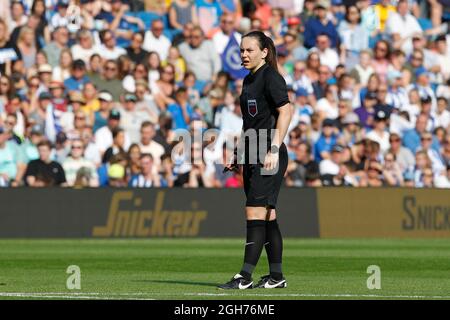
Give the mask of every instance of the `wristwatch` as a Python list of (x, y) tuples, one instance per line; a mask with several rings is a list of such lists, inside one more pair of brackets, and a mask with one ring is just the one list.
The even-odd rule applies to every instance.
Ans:
[(275, 154), (279, 152), (279, 147), (276, 145), (272, 145), (270, 149), (270, 152), (273, 154)]

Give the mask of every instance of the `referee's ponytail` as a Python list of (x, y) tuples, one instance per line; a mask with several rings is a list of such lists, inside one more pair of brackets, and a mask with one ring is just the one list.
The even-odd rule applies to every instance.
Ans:
[(243, 36), (242, 38), (249, 37), (251, 37), (257, 40), (260, 51), (267, 47), (268, 53), (265, 59), (266, 63), (271, 66), (277, 71), (278, 71), (277, 57), (276, 49), (273, 41), (270, 37), (266, 36), (263, 32), (259, 31), (251, 31)]

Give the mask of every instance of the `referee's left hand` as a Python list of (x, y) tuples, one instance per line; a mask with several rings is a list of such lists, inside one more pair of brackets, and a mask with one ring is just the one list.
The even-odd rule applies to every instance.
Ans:
[(265, 157), (264, 164), (264, 169), (269, 170), (269, 171), (275, 169), (279, 160), (279, 154), (277, 153), (273, 153), (269, 151), (266, 155)]

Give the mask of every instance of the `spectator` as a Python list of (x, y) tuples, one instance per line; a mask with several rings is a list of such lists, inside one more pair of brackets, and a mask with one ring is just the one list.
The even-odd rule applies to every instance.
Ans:
[(330, 155), (330, 152), (332, 148), (336, 143), (335, 125), (335, 121), (332, 119), (325, 119), (322, 123), (322, 132), (320, 137), (314, 146), (314, 157), (315, 161), (319, 162), (324, 159), (328, 159)]
[(60, 63), (61, 50), (68, 48), (67, 47), (69, 39), (69, 33), (68, 29), (64, 26), (59, 26), (52, 32), (53, 41), (44, 47), (43, 50), (47, 56), (48, 62), (52, 67), (57, 67)]
[(131, 39), (130, 45), (127, 49), (126, 47), (127, 56), (136, 64), (138, 64), (142, 63), (147, 59), (148, 55), (148, 51), (147, 51), (142, 48), (144, 41), (144, 34), (141, 32), (136, 32), (132, 34)]
[(333, 176), (335, 176), (339, 174), (341, 162), (341, 154), (343, 151), (343, 147), (339, 145), (334, 145), (331, 150), (329, 158), (321, 160), (319, 166), (319, 171), (322, 176), (328, 175)]
[(386, 181), (384, 178), (383, 171), (383, 167), (379, 162), (375, 161), (370, 161), (367, 170), (367, 186), (370, 187), (382, 187), (387, 185)]
[(337, 86), (333, 84), (329, 84), (325, 90), (325, 96), (317, 101), (316, 111), (319, 115), (321, 119), (329, 118), (330, 119), (336, 119), (338, 116), (338, 100), (339, 102), (338, 94), (338, 90)]
[(212, 41), (215, 47), (216, 51), (219, 55), (222, 55), (231, 38), (234, 37), (237, 43), (240, 44), (242, 36), (240, 33), (235, 30), (235, 18), (233, 14), (225, 12), (220, 18), (220, 23), (219, 28), (212, 37)]
[(372, 66), (382, 82), (385, 82), (388, 70), (390, 54), (391, 50), (389, 42), (385, 40), (379, 40), (375, 45), (374, 51), (374, 55), (372, 61)]
[(361, 16), (360, 11), (356, 5), (346, 7), (346, 11), (345, 20), (341, 21), (338, 27), (338, 31), (341, 41), (340, 49), (342, 53), (343, 61), (345, 60), (346, 68), (351, 69), (358, 63), (358, 58), (361, 51), (369, 48), (369, 35), (366, 30), (361, 24)]
[(159, 174), (153, 170), (153, 158), (151, 154), (143, 153), (140, 157), (140, 163), (141, 173), (137, 175), (132, 176), (128, 186), (138, 188), (142, 188), (159, 187), (161, 186)]
[(305, 28), (304, 40), (304, 44), (306, 48), (311, 48), (315, 46), (318, 35), (324, 34), (329, 37), (330, 45), (331, 48), (337, 48), (339, 41), (339, 37), (335, 27), (332, 21), (328, 19), (327, 12), (329, 8), (329, 2), (320, 0), (316, 3), (314, 11), (315, 16), (310, 18), (306, 23)]
[(17, 41), (17, 47), (18, 49), (25, 68), (29, 69), (35, 64), (36, 60), (37, 47), (36, 45), (35, 32), (31, 28), (27, 27), (23, 27), (20, 31)]
[(418, 150), (426, 152), (429, 159), (430, 159), (432, 171), (440, 174), (441, 172), (445, 171), (445, 167), (440, 157), (439, 151), (436, 150), (431, 147), (433, 141), (433, 137), (436, 138), (429, 132), (423, 132), (421, 135), (420, 139), (421, 143), (419, 148), (418, 149)]
[(102, 160), (102, 163), (108, 163), (114, 155), (120, 154), (124, 154), (125, 152), (124, 144), (125, 142), (125, 131), (121, 128), (119, 127), (112, 130), (112, 139), (113, 141), (111, 146), (104, 152)]
[(319, 168), (317, 164), (313, 159), (311, 147), (307, 142), (302, 141), (297, 144), (294, 149), (295, 155), (294, 161), (289, 162), (287, 172), (287, 185), (299, 187), (306, 186), (306, 182), (307, 174), (310, 173), (315, 172), (319, 173)]
[(59, 64), (55, 67), (54, 67), (52, 75), (52, 80), (63, 82), (71, 76), (71, 68), (73, 60), (71, 51), (67, 48), (64, 49), (60, 51)]
[(140, 149), (143, 154), (148, 154), (152, 155), (152, 160), (156, 168), (159, 168), (161, 161), (161, 157), (164, 155), (165, 151), (164, 147), (159, 143), (154, 140), (156, 134), (155, 125), (149, 121), (145, 121), (141, 124), (140, 133), (140, 140), (138, 145)]
[(394, 153), (388, 151), (384, 157), (384, 160), (383, 173), (387, 183), (390, 186), (403, 186), (404, 182), (403, 175), (402, 171), (399, 165), (396, 161), (396, 158)]
[(141, 153), (139, 145), (136, 143), (132, 143), (134, 144), (131, 144), (127, 152), (128, 160), (127, 169), (126, 167), (127, 175), (131, 177), (140, 174), (140, 169), (141, 171), (140, 164), (140, 157), (142, 153)]
[(412, 47), (412, 43), (411, 39), (414, 34), (418, 33), (422, 33), (422, 29), (417, 19), (413, 15), (409, 13), (409, 2), (406, 0), (399, 0), (397, 3), (397, 10), (392, 12), (387, 16), (386, 25), (386, 33), (392, 37), (394, 47), (400, 48), (407, 53), (411, 52)]
[(122, 85), (122, 81), (118, 79), (118, 63), (114, 60), (107, 60), (104, 65), (104, 67), (102, 75), (96, 75), (91, 77), (91, 80), (95, 85), (98, 90), (108, 90), (113, 97), (113, 101), (119, 101), (121, 96), (124, 92), (123, 86)]
[(117, 59), (120, 55), (126, 55), (126, 51), (124, 48), (117, 46), (116, 37), (113, 31), (109, 30), (104, 30), (100, 32), (100, 39), (102, 43), (98, 48), (97, 52), (101, 57), (102, 59), (107, 60), (113, 60)]
[(85, 84), (91, 81), (89, 79), (86, 73), (86, 66), (83, 60), (76, 60), (72, 62), (71, 69), (71, 76), (64, 81), (64, 85), (66, 89), (68, 92), (73, 91), (82, 91)]
[(367, 92), (365, 96), (363, 101), (363, 105), (360, 107), (355, 109), (355, 112), (358, 116), (361, 124), (364, 128), (369, 129), (373, 128), (373, 117), (375, 112), (375, 108), (374, 108), (377, 103), (377, 96), (375, 92)]
[(152, 84), (150, 86), (155, 102), (162, 111), (170, 104), (172, 104), (176, 101), (172, 98), (174, 94), (175, 90), (175, 69), (173, 65), (169, 64), (160, 67), (159, 71), (160, 75), (158, 80), (157, 80)]
[(43, 186), (67, 186), (65, 174), (63, 167), (56, 161), (52, 161), (50, 156), (52, 148), (50, 141), (42, 141), (37, 145), (39, 154), (39, 159), (30, 161), (26, 169), (25, 176), (25, 180), (28, 186), (34, 187)]
[[(100, 151), (102, 156), (108, 148), (113, 144), (113, 136), (112, 132), (118, 128), (119, 128), (121, 117), (121, 113), (116, 109), (111, 109), (109, 114), (108, 121), (107, 125), (102, 127), (95, 132), (95, 140)], [(125, 135), (124, 142), (124, 148), (127, 149), (130, 144), (129, 138)]]
[(428, 175), (429, 175), (431, 171), (431, 175), (433, 175), (433, 173), (431, 169), (431, 161), (428, 156), (426, 151), (422, 150), (423, 151), (417, 151), (415, 155), (415, 160), (414, 177), (415, 187), (423, 187), (424, 185), (423, 179), (424, 173), (426, 170)]
[(158, 53), (160, 60), (166, 60), (171, 43), (169, 39), (164, 35), (163, 36), (164, 25), (162, 20), (157, 19), (152, 21), (151, 30), (147, 31), (145, 34), (143, 45), (143, 49), (150, 51), (155, 51)]
[[(428, 120), (428, 116), (425, 114), (420, 114), (417, 118), (415, 128), (406, 131), (403, 136), (403, 145), (409, 149), (409, 150), (415, 154), (418, 149), (419, 151), (420, 142), (420, 138), (422, 134), (426, 131)], [(439, 150), (439, 145), (437, 139), (433, 136), (432, 146), (435, 150)]]
[(112, 102), (113, 98), (111, 94), (107, 91), (101, 91), (98, 95), (99, 106), (98, 110), (94, 112), (93, 127), (93, 131), (95, 132), (100, 128), (107, 125), (108, 118), (110, 111), (112, 108)]
[(193, 108), (189, 105), (188, 100), (187, 91), (185, 87), (180, 87), (175, 94), (175, 103), (171, 104), (167, 107), (167, 111), (171, 114), (173, 120), (174, 130), (179, 129), (188, 129), (193, 113)]
[(391, 133), (389, 138), (390, 148), (388, 151), (394, 156), (395, 161), (400, 169), (403, 173), (409, 170), (413, 170), (415, 160), (412, 152), (401, 144), (401, 137), (396, 133)]
[(19, 186), (21, 183), (21, 179), (24, 173), (24, 169), (26, 168), (26, 159), (23, 153), (21, 148), (15, 142), (10, 140), (11, 133), (7, 131), (0, 125), (0, 177), (3, 181), (4, 186)]
[(185, 25), (189, 23), (198, 24), (197, 9), (194, 3), (188, 0), (174, 0), (171, 5), (169, 9), (169, 21), (172, 28), (176, 29), (181, 31)]
[(84, 145), (82, 141), (78, 139), (71, 141), (71, 152), (68, 158), (67, 157), (63, 164), (63, 168), (65, 173), (68, 186), (74, 186), (77, 176), (78, 172), (82, 169), (86, 171), (89, 177), (89, 187), (98, 187), (99, 184), (95, 165), (93, 162), (84, 158)]
[(196, 0), (195, 3), (197, 10), (198, 24), (201, 29), (203, 33), (208, 35), (210, 31), (214, 28), (218, 26), (219, 20), (222, 15), (223, 10), (217, 0)]
[(136, 95), (131, 93), (124, 94), (124, 103), (123, 107), (119, 108), (121, 115), (121, 126), (124, 130), (127, 135), (130, 139), (130, 142), (135, 143), (139, 141), (139, 132), (142, 123), (149, 120), (150, 118), (148, 113), (141, 109), (137, 109), (136, 106), (137, 99)]
[(77, 42), (71, 48), (72, 55), (74, 60), (78, 60), (79, 59), (83, 61), (87, 66), (89, 63), (91, 58), (97, 51), (94, 45), (94, 41), (92, 35), (90, 31), (86, 29), (81, 29), (77, 35)]
[(180, 52), (184, 59), (189, 62), (190, 69), (193, 71), (197, 79), (204, 82), (210, 81), (212, 79), (213, 75), (220, 71), (221, 67), (221, 63), (220, 58), (215, 49), (213, 44), (208, 40), (204, 40), (204, 35), (202, 29), (199, 27), (194, 27), (189, 38), (188, 43), (183, 43), (179, 46)]

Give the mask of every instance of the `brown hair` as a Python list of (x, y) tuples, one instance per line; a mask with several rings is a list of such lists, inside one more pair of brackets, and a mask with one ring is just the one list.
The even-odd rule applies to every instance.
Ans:
[(278, 72), (277, 59), (277, 55), (275, 46), (273, 41), (270, 37), (266, 36), (263, 32), (259, 31), (251, 31), (243, 36), (242, 38), (249, 37), (251, 37), (257, 40), (260, 50), (262, 50), (266, 48), (268, 49), (268, 53), (265, 59), (266, 63), (271, 66)]

